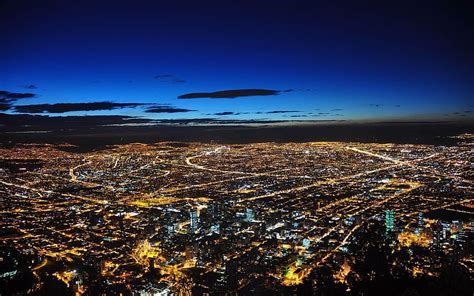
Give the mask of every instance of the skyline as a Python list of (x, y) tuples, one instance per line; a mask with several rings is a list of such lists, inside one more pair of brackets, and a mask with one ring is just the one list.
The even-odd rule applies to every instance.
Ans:
[(237, 5), (229, 2), (165, 3), (142, 1), (132, 7), (127, 1), (69, 2), (46, 1), (40, 6), (31, 1), (3, 1), (2, 18), (6, 25), (1, 31), (7, 45), (0, 49), (6, 70), (0, 73), (0, 107), (5, 114), (27, 114), (57, 116), (116, 115), (180, 124), (184, 120), (194, 119), (194, 125), (206, 120), (213, 124), (239, 124), (308, 121), (472, 121), (472, 96), (474, 77), (472, 53), (473, 45), (470, 35), (472, 24), (461, 2), (456, 5), (423, 4), (389, 5), (336, 5), (316, 3), (285, 4), (260, 2), (250, 5)]

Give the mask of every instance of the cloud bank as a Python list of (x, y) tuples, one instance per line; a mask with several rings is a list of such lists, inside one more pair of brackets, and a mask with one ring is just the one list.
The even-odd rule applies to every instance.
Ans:
[(181, 108), (177, 108), (170, 106), (154, 106), (149, 108), (144, 112), (151, 113), (179, 113), (196, 111), (197, 110), (193, 110)]
[(0, 111), (6, 111), (11, 109), (12, 107), (12, 103), (20, 99), (31, 98), (35, 97), (36, 95), (32, 93), (16, 93), (0, 90)]
[[(277, 95), (283, 92), (279, 90), (259, 89), (237, 89), (235, 90), (227, 90), (212, 92), (189, 93), (178, 96), (178, 99), (196, 99), (201, 98), (222, 99), (232, 99), (240, 97), (255, 96), (266, 96)], [(286, 90), (285, 93), (292, 90)]]
[(0, 103), (7, 103), (15, 101), (19, 99), (32, 98), (36, 96), (35, 94), (31, 93), (16, 93), (5, 91), (0, 91)]
[(110, 110), (131, 107), (135, 107), (140, 106), (145, 104), (141, 103), (118, 103), (108, 102), (103, 102), (77, 103), (68, 103), (46, 104), (22, 105), (17, 106), (13, 106), (13, 110), (18, 113), (35, 113), (33, 114), (42, 113), (62, 113), (78, 111), (87, 111)]

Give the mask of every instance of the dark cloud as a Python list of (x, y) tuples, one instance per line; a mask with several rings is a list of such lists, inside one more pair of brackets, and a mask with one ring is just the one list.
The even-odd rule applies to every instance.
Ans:
[(20, 87), (27, 89), (36, 89), (38, 88), (37, 85), (33, 84), (28, 84), (30, 85), (21, 85)]
[(251, 120), (223, 120), (216, 118), (201, 118), (179, 119), (163, 119), (157, 120), (127, 116), (112, 115), (100, 116), (58, 116), (19, 114), (0, 114), (0, 122), (3, 122), (0, 126), (0, 131), (12, 131), (16, 132), (42, 130), (51, 131), (94, 130), (97, 128), (125, 126), (133, 127), (134, 126), (158, 126), (162, 125), (181, 126), (204, 125), (235, 125), (258, 124), (268, 124), (284, 122), (282, 121), (259, 119)]
[(268, 120), (264, 118), (260, 119), (244, 120), (226, 120), (215, 118), (193, 118), (189, 119), (168, 119), (156, 120), (157, 123), (165, 124), (182, 125), (222, 125), (235, 125), (256, 124), (269, 124), (285, 122), (280, 120)]
[(160, 80), (161, 79), (175, 78), (176, 77), (172, 74), (161, 74), (154, 76), (154, 79)]
[(336, 108), (338, 109), (333, 109), (329, 111), (341, 111), (344, 109)]
[(0, 103), (7, 103), (15, 101), (19, 99), (32, 98), (36, 96), (35, 94), (31, 93), (14, 93), (6, 91), (0, 91)]
[(89, 103), (69, 103), (47, 104), (23, 105), (17, 106), (13, 106), (14, 111), (20, 113), (61, 113), (79, 111), (111, 110), (116, 109), (130, 107), (134, 107), (139, 106), (145, 104), (139, 103), (124, 103), (102, 102), (91, 102)]
[(207, 98), (220, 99), (218, 98), (227, 99), (231, 99), (239, 97), (256, 96), (262, 96), (277, 95), (282, 92), (278, 90), (258, 89), (238, 89), (236, 90), (228, 90), (212, 92), (190, 93), (178, 96), (178, 99), (188, 99)]
[(281, 91), (283, 92), (303, 92), (314, 91), (311, 89), (287, 89), (285, 90)]
[(465, 110), (467, 111), (458, 112), (454, 112), (451, 114), (463, 117), (467, 117), (468, 115), (469, 114), (473, 112), (469, 110)]
[(369, 106), (374, 107), (378, 107), (376, 108), (381, 107), (384, 105), (382, 104), (369, 104)]
[(30, 93), (14, 93), (6, 91), (0, 91), (0, 111), (6, 111), (12, 108), (12, 103), (20, 99), (31, 98), (35, 97), (37, 95)]
[(295, 113), (300, 112), (302, 111), (290, 110), (276, 110), (274, 111), (270, 111), (265, 113), (268, 114), (273, 114), (288, 113)]
[(0, 121), (3, 125), (0, 130), (16, 131), (33, 130), (61, 130), (78, 129), (82, 130), (102, 126), (118, 124), (145, 124), (153, 121), (149, 119), (139, 118), (128, 116), (117, 116), (113, 115), (105, 116), (57, 116), (51, 117), (47, 115), (12, 114), (0, 114)]
[(197, 111), (195, 110), (185, 109), (181, 108), (177, 108), (170, 106), (153, 106), (149, 108), (144, 112), (151, 113), (179, 113)]
[(183, 79), (177, 77), (176, 75), (172, 74), (160, 74), (154, 76), (154, 79), (164, 82), (175, 83), (186, 83), (187, 81)]
[(11, 107), (12, 106), (8, 103), (0, 103), (0, 111), (6, 111), (10, 109)]
[(214, 113), (214, 115), (222, 116), (229, 115), (236, 115), (236, 113), (228, 111), (226, 112), (224, 112)]

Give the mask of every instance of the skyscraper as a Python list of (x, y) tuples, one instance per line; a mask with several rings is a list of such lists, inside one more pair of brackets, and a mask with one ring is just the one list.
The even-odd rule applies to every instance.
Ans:
[(394, 214), (393, 210), (386, 210), (385, 213), (385, 230), (386, 234), (392, 233), (394, 229)]
[(192, 209), (190, 212), (190, 230), (193, 234), (194, 233), (197, 231), (198, 227), (198, 222), (199, 222), (198, 218), (198, 214), (196, 209)]
[(254, 213), (253, 209), (246, 208), (248, 209), (246, 209), (245, 220), (247, 222), (253, 222), (254, 220)]

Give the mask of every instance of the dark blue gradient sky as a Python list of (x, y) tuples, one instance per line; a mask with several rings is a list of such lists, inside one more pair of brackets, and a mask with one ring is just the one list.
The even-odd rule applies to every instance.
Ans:
[[(122, 103), (149, 103), (196, 111), (167, 113), (146, 113), (147, 105), (109, 110), (67, 112), (54, 115), (122, 114), (152, 118), (200, 118), (325, 120), (329, 119), (364, 120), (420, 119), (447, 120), (472, 118), (474, 81), (473, 28), (468, 6), (459, 1), (445, 1), (442, 6), (432, 1), (421, 2), (417, 1), (224, 1), (47, 1), (3, 0), (0, 5), (1, 63), (0, 90), (18, 93), (27, 92), (36, 93), (36, 97), (14, 101), (14, 105), (96, 102), (108, 101)], [(237, 89), (293, 90), (272, 95), (229, 98), (177, 99), (180, 95), (198, 92), (211, 92)], [(265, 113), (270, 111), (301, 111), (289, 113)], [(214, 115), (222, 112), (232, 112), (240, 114)], [(14, 114), (15, 109), (5, 111)]]

